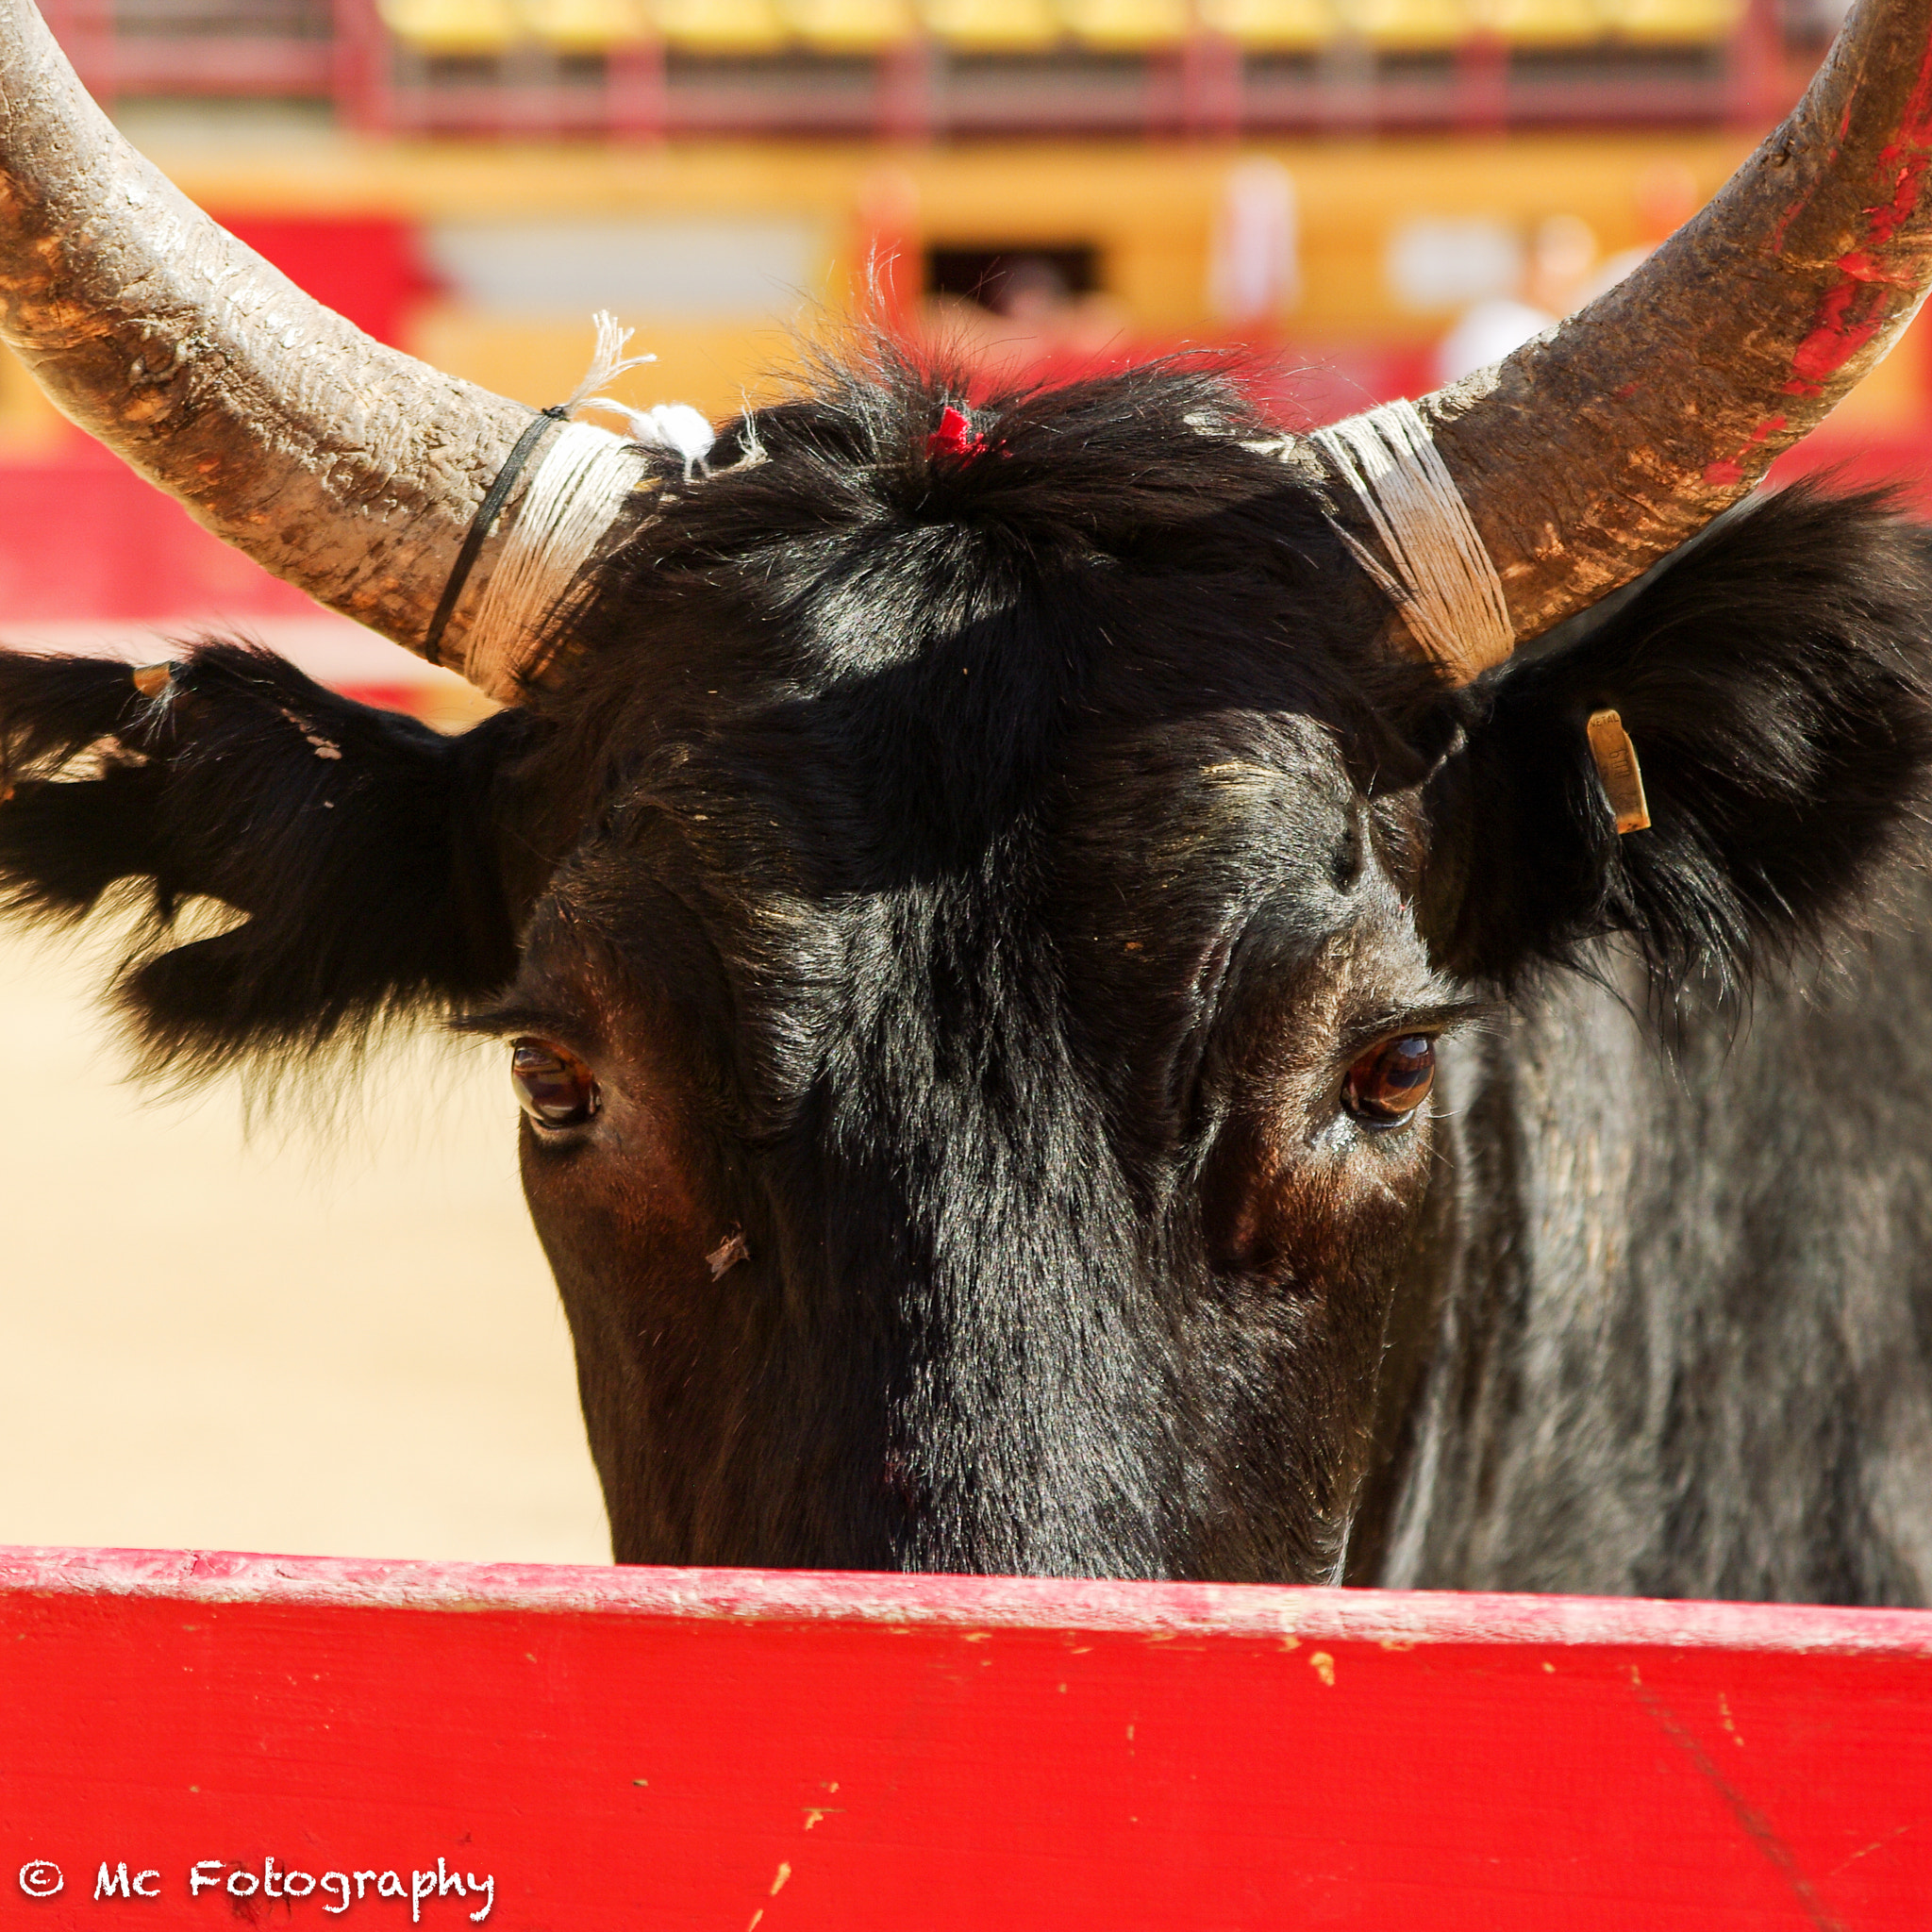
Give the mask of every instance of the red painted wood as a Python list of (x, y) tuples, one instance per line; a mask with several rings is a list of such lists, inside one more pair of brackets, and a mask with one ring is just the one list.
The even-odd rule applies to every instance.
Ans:
[(0, 463), (0, 624), (11, 626), (94, 619), (164, 623), (223, 621), (244, 625), (251, 619), (314, 614), (316, 608), (301, 591), (278, 580), (192, 521), (187, 511), (76, 429), (55, 457), (28, 462)]
[[(1932, 1901), (1932, 1614), (1106, 1583), (650, 1571), (503, 1569), (155, 1553), (16, 1551), (0, 1553), (0, 1923), (46, 1928), (233, 1924), (410, 1924), (410, 1899), (237, 1901), (218, 1888), (188, 1898), (188, 1868), (331, 1874), (457, 1872), (494, 1879), (492, 1894), (425, 1899), (420, 1924), (541, 1931), (1013, 1931), (1044, 1926), (1220, 1932), (1254, 1927), (1513, 1928), (1923, 1928)], [(94, 1901), (99, 1867), (125, 1862), (158, 1896)], [(59, 1865), (64, 1890), (29, 1899), (17, 1874), (32, 1859)]]
[[(54, 452), (32, 460), (0, 463), (0, 621), (11, 625), (109, 618), (165, 624), (224, 620), (245, 627), (250, 620), (315, 614), (314, 604), (194, 523), (186, 510), (77, 430), (71, 430)], [(414, 311), (436, 286), (422, 258), (417, 224), (399, 217), (225, 216), (231, 230), (320, 300), (386, 342), (402, 343)]]
[(412, 220), (387, 214), (327, 215), (230, 214), (216, 207), (213, 217), (316, 299), (386, 343), (406, 347), (415, 315), (425, 300), (441, 292), (441, 285), (424, 256), (419, 224)]

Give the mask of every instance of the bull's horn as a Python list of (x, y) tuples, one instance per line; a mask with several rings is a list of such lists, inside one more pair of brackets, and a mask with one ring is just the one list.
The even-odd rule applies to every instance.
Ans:
[[(1776, 456), (1807, 433), (1880, 359), (1916, 312), (1932, 270), (1932, 0), (1860, 0), (1801, 103), (1703, 211), (1616, 287), (1498, 365), (1422, 399), (1420, 418), (1468, 510), (1499, 579), (1507, 621), (1494, 622), (1476, 591), (1458, 590), (1450, 606), (1468, 614), (1458, 653), (1432, 650), (1457, 682), (1642, 572), (1749, 491)], [(1451, 515), (1424, 518), (1429, 557), (1451, 567), (1468, 562)], [(1428, 496), (1427, 477), (1412, 463), (1403, 480), (1412, 499)], [(1379, 434), (1378, 410), (1350, 428)]]
[[(471, 635), (534, 461), (473, 549), (460, 593), (434, 646), (430, 630), (479, 508), (519, 441), (535, 424), (569, 470), (565, 494), (590, 470), (603, 494), (619, 499), (637, 473), (612, 461), (618, 440), (579, 424), (558, 432), (525, 407), (451, 377), (372, 339), (312, 299), (201, 212), (127, 144), (86, 93), (29, 0), (0, 0), (0, 331), (59, 408), (182, 504), (213, 532), (322, 602), (419, 654), (439, 657), (498, 695), (511, 695), (521, 639)], [(540, 554), (518, 573), (541, 590), (556, 581), (555, 558)], [(579, 491), (565, 520), (581, 532), (586, 507)]]

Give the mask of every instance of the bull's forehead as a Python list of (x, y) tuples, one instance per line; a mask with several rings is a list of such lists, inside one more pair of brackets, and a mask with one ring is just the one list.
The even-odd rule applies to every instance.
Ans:
[(1095, 728), (1069, 745), (1053, 832), (1066, 891), (1094, 900), (1089, 916), (1108, 924), (1105, 893), (1086, 893), (1082, 882), (1103, 878), (1123, 916), (1158, 917), (1158, 907), (1172, 906), (1167, 917), (1219, 925), (1230, 915), (1280, 893), (1306, 909), (1311, 933), (1329, 930), (1340, 913), (1334, 891), (1354, 883), (1382, 825), (1352, 775), (1332, 729), (1304, 715), (1231, 712), (1175, 723)]
[(1372, 800), (1357, 782), (1329, 724), (1303, 715), (1223, 709), (1174, 723), (1089, 714), (1071, 720), (1030, 759), (942, 756), (914, 720), (828, 744), (823, 731), (792, 728), (768, 715), (752, 725), (660, 744), (606, 822), (608, 829), (561, 880), (562, 895), (608, 909), (612, 886), (672, 893), (725, 942), (732, 930), (841, 924), (897, 903), (928, 907), (933, 922), (958, 931), (1035, 924), (1044, 936), (1158, 922), (1217, 931), (1271, 899), (1279, 924), (1318, 938), (1352, 918), (1353, 889), (1372, 863), (1400, 877), (1409, 867), (1402, 803)]
[[(1076, 850), (1087, 864), (1133, 841), (1132, 862), (1199, 867), (1228, 852), (1250, 873), (1329, 864), (1334, 848), (1359, 836), (1359, 808), (1384, 760), (1363, 744), (1378, 734), (1365, 706), (1323, 688), (1341, 682), (1326, 651), (1285, 643), (1276, 608), (1222, 609), (1203, 587), (1184, 621), (1165, 583), (1127, 618), (1119, 594), (1076, 605), (1057, 626), (1034, 610), (997, 611), (998, 622), (906, 623), (916, 637), (851, 638), (791, 625), (741, 660), (654, 667), (664, 703), (641, 725), (615, 821), (643, 835), (675, 826), (700, 862), (710, 853), (760, 879), (783, 877), (818, 899), (891, 888), (907, 879), (984, 873), (1018, 843)], [(1222, 634), (1203, 637), (1203, 604)]]
[(1030, 779), (925, 767), (900, 742), (845, 744), (829, 757), (821, 731), (792, 722), (790, 756), (777, 756), (768, 717), (749, 756), (739, 734), (693, 735), (661, 748), (608, 825), (558, 881), (558, 918), (540, 926), (532, 969), (568, 980), (582, 934), (593, 932), (648, 1008), (707, 1037), (753, 1118), (777, 1128), (828, 1078), (891, 1086), (894, 1068), (908, 1072), (908, 1091), (951, 1071), (980, 1079), (1004, 1063), (1062, 1061), (1145, 1113), (1179, 1092), (1232, 1006), (1268, 1006), (1275, 1024), (1319, 1057), (1358, 1014), (1395, 1014), (1436, 992), (1405, 906), (1400, 808), (1366, 797), (1329, 722), (1300, 713), (1206, 707), (1189, 720), (1133, 718), (1098, 707), (1068, 716)]

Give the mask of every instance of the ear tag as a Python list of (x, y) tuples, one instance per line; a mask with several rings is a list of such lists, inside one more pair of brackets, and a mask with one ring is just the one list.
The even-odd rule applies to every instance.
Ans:
[(1616, 709), (1605, 708), (1591, 713), (1586, 728), (1591, 753), (1620, 836), (1652, 826), (1636, 750)]
[(144, 698), (151, 700), (158, 698), (167, 688), (171, 680), (173, 667), (171, 663), (164, 661), (136, 668), (130, 673), (131, 680), (137, 692)]

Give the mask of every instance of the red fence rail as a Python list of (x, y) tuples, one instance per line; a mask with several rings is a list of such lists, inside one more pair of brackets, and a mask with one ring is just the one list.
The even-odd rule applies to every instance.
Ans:
[(1022, 1932), (1044, 1926), (1163, 1932), (1291, 1926), (1757, 1932), (1780, 1927), (1924, 1928), (1932, 1896), (1932, 1614), (1191, 1586), (746, 1573), (488, 1568), (160, 1553), (0, 1551), (0, 1874), (6, 1924), (54, 1928), (326, 1924), (731, 1932)]

